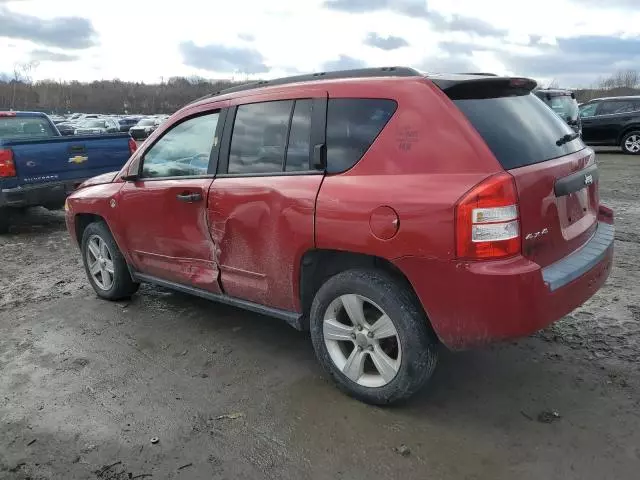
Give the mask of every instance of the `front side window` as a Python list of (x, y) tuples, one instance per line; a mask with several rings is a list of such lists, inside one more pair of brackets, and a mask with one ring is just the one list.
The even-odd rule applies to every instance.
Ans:
[(271, 173), (282, 172), (290, 117), (293, 104), (292, 100), (240, 105), (237, 109), (231, 141), (228, 170), (228, 174)]
[(395, 101), (387, 99), (341, 98), (328, 100), (327, 125), (327, 172), (332, 173), (344, 172), (356, 164), (369, 148), (396, 110), (397, 105)]
[(215, 137), (219, 114), (217, 112), (192, 118), (182, 122), (164, 134), (145, 154), (143, 160), (143, 176), (154, 178), (162, 177), (193, 176), (206, 175)]

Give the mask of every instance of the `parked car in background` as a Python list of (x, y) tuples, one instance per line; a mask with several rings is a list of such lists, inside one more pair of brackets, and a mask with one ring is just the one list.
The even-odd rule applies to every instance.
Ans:
[(568, 90), (558, 89), (538, 89), (534, 91), (535, 95), (548, 105), (559, 116), (578, 134), (582, 134), (581, 123), (578, 106), (574, 93)]
[(75, 134), (75, 131), (78, 125), (74, 122), (68, 120), (63, 122), (56, 124), (57, 129), (58, 127), (59, 133), (63, 136), (70, 136)]
[(136, 148), (136, 143), (126, 134), (73, 137), (62, 137), (55, 126), (45, 114), (34, 112), (0, 112), (0, 233), (6, 232), (10, 225), (10, 218), (14, 210), (34, 206), (43, 206), (50, 209), (61, 208), (68, 193), (72, 192), (79, 184), (93, 176), (119, 170)]
[(424, 75), (414, 69), (392, 68), (335, 72), (273, 80), (232, 88), (186, 106), (160, 127), (117, 175), (97, 180), (68, 197), (66, 221), (72, 239), (80, 245), (88, 280), (100, 298), (115, 300), (131, 296), (144, 281), (281, 318), (297, 328), (309, 330), (318, 361), (343, 390), (361, 400), (380, 405), (409, 397), (427, 382), (435, 367), (440, 344), (457, 350), (529, 334), (561, 318), (591, 297), (604, 284), (612, 265), (614, 232), (612, 211), (599, 204), (597, 166), (594, 153), (567, 124), (530, 93), (537, 83), (531, 79), (472, 75)]
[(583, 131), (582, 136), (584, 141), (589, 145), (602, 146), (620, 146), (625, 153), (636, 155), (640, 155), (640, 96), (629, 96), (627, 97), (611, 97), (595, 99), (582, 104), (579, 108)]
[(140, 121), (141, 117), (123, 117), (125, 118), (120, 118), (118, 121), (120, 127), (120, 131), (123, 132), (129, 132), (130, 128), (134, 126)]
[(144, 139), (146, 138), (157, 129), (161, 122), (160, 120), (154, 117), (148, 117), (140, 120), (134, 127), (130, 128), (129, 132), (132, 137), (137, 140)]
[(120, 124), (113, 118), (106, 117), (104, 118), (87, 119), (77, 124), (74, 134), (77, 135), (94, 135), (120, 132)]

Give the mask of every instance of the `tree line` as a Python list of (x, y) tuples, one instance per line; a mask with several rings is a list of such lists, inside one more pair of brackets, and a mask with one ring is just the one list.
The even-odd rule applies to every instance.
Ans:
[[(210, 80), (197, 77), (172, 77), (158, 84), (147, 84), (139, 82), (126, 82), (118, 80), (105, 80), (86, 83), (74, 81), (69, 82), (52, 80), (32, 81), (30, 76), (37, 65), (31, 64), (17, 65), (12, 76), (0, 76), (0, 110), (32, 110), (60, 114), (72, 112), (126, 114), (151, 114), (172, 113), (193, 100), (206, 95), (245, 82), (229, 80)], [(590, 87), (575, 90), (577, 102), (584, 102), (596, 97), (611, 96), (640, 95), (640, 73), (635, 70), (625, 70), (616, 72), (609, 77), (600, 79)], [(552, 88), (564, 87), (555, 80), (544, 86)]]
[(133, 114), (171, 114), (186, 104), (198, 98), (243, 82), (228, 80), (209, 80), (197, 78), (172, 77), (158, 84), (147, 84), (139, 82), (126, 82), (118, 80), (105, 80), (86, 83), (75, 81), (70, 82), (50, 80), (32, 81), (29, 75), (33, 68), (29, 64), (16, 67), (12, 77), (0, 78), (0, 110), (27, 110), (40, 111), (52, 114), (62, 114), (75, 112), (90, 113)]

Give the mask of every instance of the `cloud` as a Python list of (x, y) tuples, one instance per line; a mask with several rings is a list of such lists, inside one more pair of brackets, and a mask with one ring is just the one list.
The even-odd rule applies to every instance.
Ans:
[(638, 6), (638, 0), (607, 0), (605, 3), (600, 0), (572, 0), (576, 3), (580, 5), (580, 7), (592, 7), (606, 9), (613, 9), (617, 8), (624, 9), (636, 9)]
[(0, 6), (0, 37), (28, 40), (38, 44), (68, 49), (81, 49), (95, 46), (97, 34), (90, 20), (78, 16), (64, 17), (59, 17), (51, 19), (43, 19), (33, 16), (12, 12), (8, 8)]
[(199, 46), (190, 41), (186, 41), (179, 44), (179, 49), (185, 64), (199, 69), (218, 72), (237, 72), (249, 74), (265, 73), (271, 69), (264, 63), (264, 59), (261, 53), (252, 48), (237, 47), (215, 44), (211, 44), (203, 46)]
[(389, 36), (385, 37), (373, 32), (367, 34), (364, 42), (366, 45), (388, 51), (393, 50), (404, 47), (410, 45), (404, 38), (397, 36)]
[(392, 11), (407, 16), (427, 18), (429, 14), (426, 1), (424, 0), (325, 0), (324, 6), (329, 9), (351, 13), (365, 13), (386, 10)]
[(78, 60), (80, 58), (76, 55), (72, 55), (63, 53), (60, 53), (44, 49), (35, 49), (30, 52), (30, 57), (32, 61), (45, 62), (45, 61), (56, 62), (69, 62)]
[(428, 57), (415, 67), (420, 70), (429, 73), (461, 73), (479, 71), (478, 67), (470, 56), (460, 55), (454, 56), (440, 56)]
[(503, 37), (507, 35), (507, 30), (495, 27), (489, 23), (480, 19), (457, 14), (447, 17), (435, 11), (429, 9), (426, 0), (324, 0), (324, 6), (329, 9), (351, 13), (366, 13), (384, 10), (390, 11), (413, 18), (422, 18), (427, 20), (437, 32), (464, 32), (481, 36), (488, 36)]
[(432, 18), (432, 23), (435, 29), (441, 31), (450, 31), (463, 32), (473, 34), (480, 36), (487, 36), (502, 37), (507, 35), (507, 30), (495, 27), (489, 23), (480, 19), (461, 15), (454, 15), (449, 19), (443, 17), (438, 14), (434, 14)]
[(245, 33), (239, 33), (238, 36), (239, 39), (245, 41), (249, 42), (253, 42), (255, 40), (255, 36), (253, 34)]
[(640, 37), (632, 37), (626, 38), (607, 36), (576, 36), (578, 37), (557, 38), (557, 46), (547, 46), (526, 52), (515, 53), (511, 52), (502, 52), (501, 58), (507, 67), (516, 74), (537, 77), (555, 78), (565, 87), (581, 86), (588, 82), (592, 82), (601, 77), (608, 77), (616, 71), (622, 69), (636, 68), (640, 61)]
[(363, 61), (346, 55), (340, 55), (338, 59), (325, 62), (323, 65), (323, 71), (331, 71), (352, 69), (365, 68), (367, 64)]

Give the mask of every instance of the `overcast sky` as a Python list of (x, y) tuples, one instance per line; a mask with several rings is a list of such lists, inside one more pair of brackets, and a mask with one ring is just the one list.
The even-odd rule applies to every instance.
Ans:
[(11, 75), (15, 64), (35, 60), (34, 79), (48, 78), (85, 81), (116, 78), (156, 83), (164, 77), (197, 75), (208, 78), (269, 78), (291, 74), (367, 66), (406, 65), (430, 72), (458, 72), (481, 71), (530, 76), (547, 83), (553, 79), (568, 87), (588, 85), (618, 69), (640, 68), (640, 0), (537, 0), (533, 2), (510, 0), (189, 0), (163, 2), (159, 0), (0, 0), (0, 73)]

